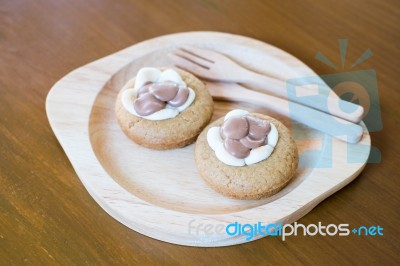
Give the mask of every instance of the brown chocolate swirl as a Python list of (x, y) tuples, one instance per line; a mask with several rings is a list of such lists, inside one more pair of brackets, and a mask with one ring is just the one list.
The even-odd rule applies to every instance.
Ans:
[(224, 147), (229, 153), (235, 157), (240, 159), (245, 158), (250, 154), (251, 150), (267, 144), (267, 137), (271, 129), (270, 123), (264, 120), (248, 115), (244, 116), (238, 116), (232, 117), (226, 120), (221, 127), (221, 136), (224, 141)]
[(134, 102), (134, 108), (137, 113), (142, 116), (147, 116), (152, 114), (165, 108), (167, 104), (171, 105), (173, 107), (178, 107), (183, 105), (187, 101), (189, 94), (189, 89), (186, 87), (182, 87), (175, 83), (170, 81), (163, 81), (165, 82), (153, 83), (146, 83), (145, 85), (138, 89), (137, 98)]

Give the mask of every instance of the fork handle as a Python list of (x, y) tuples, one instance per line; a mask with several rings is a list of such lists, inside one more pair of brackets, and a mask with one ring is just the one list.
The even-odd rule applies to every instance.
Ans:
[[(364, 110), (362, 106), (342, 100), (334, 93), (329, 93), (329, 95), (324, 95), (301, 86), (295, 87), (296, 95), (293, 97), (288, 97), (286, 82), (272, 78), (251, 71), (247, 71), (235, 81), (243, 84), (252, 85), (276, 96), (290, 100), (330, 114), (355, 123), (358, 123), (362, 118)], [(345, 110), (355, 110), (350, 113), (342, 111), (341, 107)], [(312, 95), (312, 97), (301, 97), (303, 96)]]
[[(363, 130), (361, 126), (340, 118), (332, 116), (323, 112), (313, 109), (303, 105), (281, 99), (275, 99), (271, 105), (271, 96), (264, 94), (258, 94), (256, 100), (254, 96), (253, 101), (262, 105), (268, 105), (272, 109), (298, 122), (337, 138), (350, 143), (358, 143), (363, 135)], [(287, 107), (281, 108), (285, 103)]]
[(219, 83), (208, 83), (207, 86), (208, 86), (213, 97), (229, 101), (246, 102), (259, 105), (267, 108), (273, 111), (312, 128), (318, 130), (334, 137), (350, 143), (355, 143), (359, 142), (363, 135), (363, 128), (359, 125), (345, 120), (308, 107), (303, 105), (292, 102), (266, 94), (244, 88), (234, 83), (230, 85)]

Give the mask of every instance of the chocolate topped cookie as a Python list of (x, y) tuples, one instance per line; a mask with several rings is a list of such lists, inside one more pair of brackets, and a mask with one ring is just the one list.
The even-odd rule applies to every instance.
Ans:
[(280, 122), (268, 116), (249, 112), (242, 110), (233, 110), (207, 127), (199, 136), (195, 148), (195, 156), (196, 164), (202, 177), (212, 188), (223, 195), (238, 199), (258, 199), (273, 195), (287, 185), (294, 175), (298, 165), (298, 154), (297, 147), (287, 128)]
[(115, 109), (118, 122), (125, 134), (134, 141), (139, 144), (146, 147), (160, 150), (178, 148), (194, 142), (198, 135), (211, 119), (213, 110), (213, 101), (204, 84), (190, 73), (177, 69), (141, 68), (137, 74), (136, 77), (127, 82), (118, 95)]

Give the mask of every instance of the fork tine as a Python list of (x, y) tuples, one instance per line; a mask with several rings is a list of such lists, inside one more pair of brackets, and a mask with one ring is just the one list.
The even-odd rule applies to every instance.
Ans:
[(216, 62), (212, 59), (210, 58), (213, 58), (213, 54), (215, 56), (214, 52), (207, 50), (190, 46), (181, 46), (180, 49), (184, 51), (202, 59), (206, 61), (211, 63), (215, 63)]
[(190, 61), (197, 64), (209, 69), (212, 63), (212, 62), (196, 55), (183, 49), (178, 49), (173, 52), (173, 53)]
[(207, 78), (207, 72), (209, 72), (209, 68), (206, 67), (198, 64), (197, 63), (190, 60), (175, 53), (169, 53), (168, 55), (172, 60), (177, 67), (188, 71), (194, 73), (198, 76), (204, 77)]
[(215, 63), (215, 62), (214, 58), (218, 58), (220, 55), (220, 54), (213, 51), (200, 48), (191, 46), (181, 46), (181, 49), (186, 51), (198, 57), (211, 63)]

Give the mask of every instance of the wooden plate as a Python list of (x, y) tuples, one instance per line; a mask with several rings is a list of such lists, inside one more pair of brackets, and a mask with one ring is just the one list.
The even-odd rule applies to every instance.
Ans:
[[(241, 224), (268, 223), (292, 223), (307, 213), (320, 202), (352, 181), (365, 166), (370, 151), (370, 136), (363, 123), (365, 131), (360, 143), (351, 145), (329, 137), (311, 129), (248, 103), (215, 102), (214, 119), (237, 107), (268, 114), (277, 117), (293, 130), (299, 149), (301, 165), (291, 183), (279, 193), (269, 198), (256, 201), (243, 201), (226, 198), (210, 189), (200, 177), (195, 166), (193, 152), (194, 144), (182, 149), (166, 151), (154, 151), (139, 146), (129, 140), (119, 128), (114, 113), (114, 106), (117, 93), (124, 83), (133, 76), (139, 68), (146, 66), (166, 66), (171, 65), (166, 53), (180, 45), (192, 45), (216, 50), (225, 53), (245, 66), (263, 73), (283, 79), (317, 75), (298, 59), (275, 47), (247, 37), (215, 32), (190, 32), (164, 36), (145, 41), (74, 70), (55, 84), (48, 95), (46, 103), (47, 114), (52, 128), (82, 182), (90, 194), (103, 209), (121, 223), (134, 230), (150, 237), (171, 243), (195, 246), (222, 246), (246, 243), (246, 235), (229, 236), (225, 232), (225, 226), (236, 221)], [(258, 235), (253, 240), (262, 237)]]

